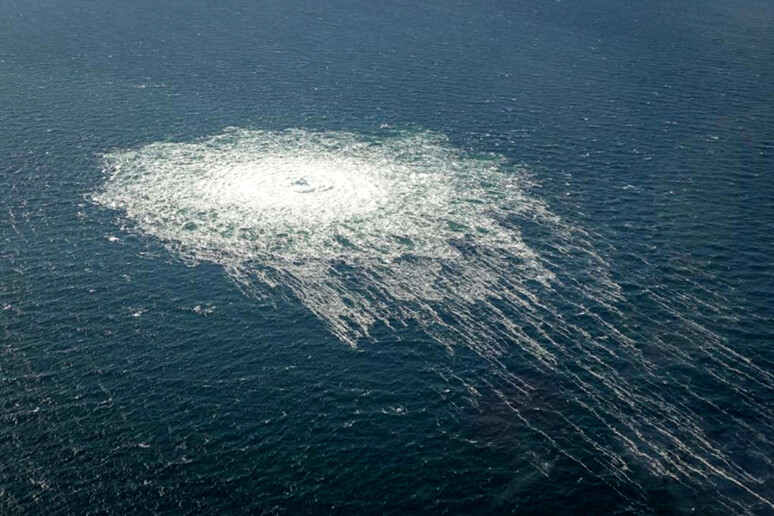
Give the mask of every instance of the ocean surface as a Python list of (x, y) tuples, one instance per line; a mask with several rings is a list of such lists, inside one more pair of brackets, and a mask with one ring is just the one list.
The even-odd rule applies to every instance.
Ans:
[(774, 4), (765, 0), (409, 1), (194, 0), (186, 1), (0, 0), (0, 514), (624, 514), (774, 514)]

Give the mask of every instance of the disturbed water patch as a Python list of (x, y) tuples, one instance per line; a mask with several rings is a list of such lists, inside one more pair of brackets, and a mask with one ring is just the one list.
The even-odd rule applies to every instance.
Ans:
[[(223, 134), (195, 143), (153, 144), (140, 149), (110, 153), (104, 157), (108, 178), (103, 189), (92, 197), (100, 204), (123, 211), (143, 233), (158, 237), (188, 259), (212, 261), (223, 265), (239, 279), (257, 275), (268, 284), (288, 287), (343, 340), (354, 346), (377, 320), (389, 324), (407, 317), (438, 319), (427, 303), (484, 300), (502, 280), (495, 262), (519, 262), (519, 280), (547, 281), (551, 274), (524, 243), (517, 228), (502, 222), (520, 212), (548, 220), (553, 218), (542, 204), (524, 194), (528, 176), (519, 168), (504, 168), (499, 157), (472, 158), (450, 147), (443, 137), (432, 133), (398, 133), (389, 138), (369, 141), (348, 133), (300, 131), (270, 132), (232, 129)], [(354, 293), (338, 270), (345, 264), (378, 292)]]
[[(774, 379), (692, 317), (691, 306), (723, 302), (708, 293), (702, 298), (671, 298), (645, 284), (641, 294), (652, 307), (652, 315), (638, 315), (611, 275), (612, 266), (594, 248), (592, 235), (555, 215), (533, 192), (530, 172), (495, 155), (477, 155), (454, 148), (444, 136), (425, 131), (391, 131), (379, 135), (293, 130), (277, 132), (230, 128), (222, 134), (189, 143), (158, 143), (104, 155), (105, 183), (92, 200), (122, 213), (140, 233), (160, 239), (173, 252), (192, 262), (207, 261), (222, 265), (234, 280), (251, 292), (275, 287), (296, 297), (341, 340), (356, 348), (377, 325), (394, 329), (413, 323), (452, 352), (472, 351), (489, 365), (489, 376), (465, 379), (452, 370), (438, 370), (443, 376), (464, 384), (474, 405), (487, 388), (523, 425), (583, 470), (619, 490), (635, 506), (646, 503), (648, 493), (633, 471), (645, 468), (650, 474), (712, 492), (720, 504), (737, 513), (758, 506), (774, 508), (760, 478), (749, 472), (761, 469), (761, 464), (743, 465), (705, 431), (715, 424), (696, 407), (710, 408), (718, 418), (728, 410), (706, 395), (707, 386), (736, 400), (747, 416), (727, 419), (763, 458), (773, 449), (771, 436), (751, 426), (750, 421), (774, 421), (772, 413), (756, 393), (774, 393)], [(538, 391), (530, 378), (544, 378), (561, 400), (534, 411), (529, 408)], [(540, 250), (526, 243), (522, 230), (530, 224), (541, 234)], [(693, 388), (686, 378), (700, 378), (704, 389)], [(576, 452), (580, 444), (589, 454)]]

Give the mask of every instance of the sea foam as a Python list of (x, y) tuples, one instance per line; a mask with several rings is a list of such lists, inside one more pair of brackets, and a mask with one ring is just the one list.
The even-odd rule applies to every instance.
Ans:
[[(440, 373), (464, 383), (474, 404), (484, 388), (491, 390), (522, 424), (550, 446), (611, 486), (634, 486), (624, 494), (636, 506), (646, 499), (646, 491), (631, 471), (644, 468), (654, 475), (717, 492), (719, 503), (733, 513), (751, 510), (745, 496), (760, 506), (774, 508), (758, 477), (740, 465), (704, 431), (710, 425), (692, 406), (724, 408), (678, 379), (671, 370), (687, 371), (736, 398), (738, 406), (761, 421), (774, 422), (773, 414), (749, 389), (774, 392), (773, 376), (730, 348), (720, 337), (692, 318), (687, 309), (716, 298), (666, 298), (658, 289), (645, 287), (640, 294), (659, 313), (646, 325), (631, 321), (635, 310), (612, 277), (610, 264), (592, 243), (601, 239), (559, 218), (533, 193), (531, 172), (496, 155), (463, 152), (441, 135), (423, 131), (389, 131), (376, 135), (299, 130), (273, 131), (230, 129), (218, 135), (188, 143), (157, 143), (104, 155), (105, 183), (92, 199), (123, 214), (132, 230), (155, 237), (188, 262), (208, 261), (222, 265), (250, 293), (268, 289), (294, 296), (326, 324), (333, 334), (353, 347), (362, 346), (377, 325), (387, 329), (414, 324), (450, 351), (469, 350), (489, 364), (490, 377), (461, 378), (452, 369)], [(562, 402), (536, 410), (529, 409), (537, 388), (529, 378), (546, 378)], [(764, 458), (773, 448), (770, 436), (754, 432), (745, 421), (731, 418), (727, 422), (753, 437), (748, 445)], [(522, 235), (527, 225), (541, 238), (540, 251)], [(593, 461), (574, 452), (579, 442), (594, 453)], [(589, 421), (604, 432), (589, 432)], [(657, 316), (671, 321), (667, 330)], [(520, 364), (518, 374), (507, 364)]]

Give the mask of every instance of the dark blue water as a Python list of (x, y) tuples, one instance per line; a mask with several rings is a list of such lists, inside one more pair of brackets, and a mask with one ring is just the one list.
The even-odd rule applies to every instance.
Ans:
[[(170, 1), (0, 0), (0, 512), (5, 514), (178, 513), (279, 513), (772, 514), (774, 510), (774, 43), (774, 5), (764, 1), (557, 1), (428, 2)], [(502, 226), (517, 231), (555, 278), (548, 283), (522, 278), (520, 264), (498, 271), (499, 286), (512, 281), (531, 293), (519, 307), (495, 299), (461, 314), (439, 302), (438, 319), (462, 330), (451, 349), (421, 323), (379, 324), (353, 348), (340, 340), (290, 285), (247, 288), (216, 260), (192, 263), (122, 213), (92, 200), (105, 184), (104, 154), (161, 142), (197, 142), (231, 127), (273, 132), (294, 129), (384, 137), (385, 127), (411, 134), (439, 134), (468, 157), (499, 155), (510, 168), (530, 171), (530, 194), (574, 231), (565, 237), (532, 212), (507, 217)], [(474, 334), (492, 331), (500, 351), (482, 351)], [(351, 290), (368, 289), (353, 271)], [(555, 361), (540, 362), (537, 349), (548, 350)], [(475, 239), (463, 253), (476, 254)]]

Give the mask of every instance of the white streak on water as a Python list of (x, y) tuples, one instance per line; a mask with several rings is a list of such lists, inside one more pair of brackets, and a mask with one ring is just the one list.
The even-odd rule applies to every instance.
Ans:
[[(658, 285), (645, 290), (648, 302), (671, 319), (669, 326), (638, 313), (648, 324), (632, 324), (628, 314), (638, 312), (611, 277), (609, 264), (591, 247), (592, 235), (566, 224), (530, 193), (530, 174), (494, 156), (472, 156), (455, 149), (437, 134), (393, 132), (379, 139), (338, 132), (232, 130), (195, 143), (160, 143), (105, 155), (106, 183), (93, 200), (124, 213), (140, 232), (157, 237), (186, 260), (219, 262), (240, 285), (253, 292), (256, 284), (291, 292), (344, 342), (356, 347), (377, 324), (395, 328), (414, 323), (452, 352), (468, 348), (490, 364), (492, 377), (475, 381), (445, 372), (465, 386), (474, 405), (488, 387), (524, 424), (562, 454), (615, 489), (622, 484), (642, 489), (642, 497), (630, 502), (641, 505), (646, 494), (630, 471), (635, 465), (661, 477), (717, 491), (718, 503), (735, 512), (750, 512), (752, 506), (727, 488), (734, 485), (762, 506), (774, 509), (761, 479), (748, 472), (705, 434), (708, 424), (695, 407), (708, 406), (727, 416), (727, 422), (756, 440), (749, 445), (764, 456), (773, 449), (771, 436), (755, 429), (774, 426), (773, 414), (750, 389), (772, 394), (774, 378), (686, 314), (695, 306), (717, 311), (710, 293), (700, 299), (678, 293), (668, 298)], [(571, 408), (550, 407), (544, 410), (595, 453), (593, 461), (577, 456), (566, 437), (527, 408), (538, 387), (522, 375), (511, 372), (505, 362), (527, 364), (527, 370), (550, 380)], [(669, 370), (674, 366), (736, 396), (736, 404), (758, 421), (755, 425), (733, 414)], [(535, 224), (549, 241), (539, 254), (523, 241), (519, 224)], [(615, 439), (589, 434), (588, 417)], [(557, 265), (570, 259), (575, 273)]]

